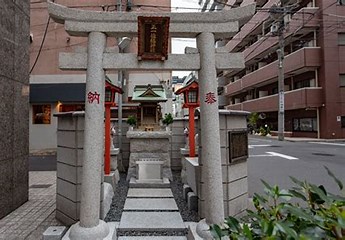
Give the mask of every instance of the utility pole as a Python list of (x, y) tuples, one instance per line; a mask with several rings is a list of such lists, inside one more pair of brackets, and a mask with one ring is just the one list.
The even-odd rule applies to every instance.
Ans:
[(271, 26), (271, 33), (275, 36), (279, 36), (279, 47), (276, 52), (278, 57), (278, 141), (284, 141), (284, 124), (285, 120), (284, 119), (285, 115), (284, 94), (284, 55), (284, 35), (285, 25), (284, 16), (290, 11), (290, 7), (283, 7), (283, 1), (281, 1), (281, 5), (280, 7), (273, 5), (269, 11), (270, 15), (274, 22)]
[(278, 96), (279, 100), (278, 119), (278, 140), (280, 141), (284, 141), (284, 125), (285, 119), (284, 92), (284, 67), (283, 63), (284, 55), (284, 37), (283, 32), (282, 30), (279, 36), (279, 48), (277, 49), (278, 61)]

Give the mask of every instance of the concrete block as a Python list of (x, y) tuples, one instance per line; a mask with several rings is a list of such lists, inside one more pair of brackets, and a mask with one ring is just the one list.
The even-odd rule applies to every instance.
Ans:
[(188, 193), (192, 191), (191, 187), (189, 185), (185, 184), (183, 186), (183, 197), (186, 202), (187, 200)]
[(62, 179), (58, 178), (57, 181), (57, 194), (58, 194), (74, 202), (79, 202), (81, 197), (81, 186), (80, 184), (76, 184), (66, 181)]
[(166, 229), (177, 231), (184, 231), (186, 228), (179, 212), (123, 212), (122, 215), (119, 227), (119, 230), (124, 231), (136, 230), (145, 231), (149, 231), (153, 230), (156, 231), (166, 231)]
[(74, 202), (73, 201), (58, 194), (57, 193), (56, 200), (56, 209), (64, 214), (70, 218), (76, 221), (80, 218), (79, 217), (80, 203)]
[(77, 220), (70, 217), (58, 210), (56, 210), (55, 214), (55, 218), (65, 225), (66, 226), (70, 226), (75, 223), (77, 222)]
[(227, 130), (220, 130), (220, 146), (223, 147), (227, 147), (228, 145), (228, 137)]
[(67, 230), (68, 229), (64, 226), (50, 226), (44, 231), (43, 236), (43, 240), (60, 240), (63, 236)]
[(241, 178), (247, 177), (248, 168), (247, 165), (247, 161), (243, 161), (227, 166), (228, 170), (228, 181), (231, 182), (235, 181)]
[(185, 165), (186, 163), (186, 170), (187, 184), (191, 187), (192, 191), (196, 194), (198, 193), (197, 188), (197, 184), (199, 181), (200, 173), (200, 169), (197, 157), (191, 158), (187, 157), (189, 158), (185, 158), (186, 160)]
[(248, 182), (247, 177), (240, 179), (236, 181), (232, 182), (228, 184), (228, 200), (231, 200), (236, 198), (248, 192)]
[(156, 199), (142, 198), (127, 198), (125, 202), (124, 209), (125, 211), (128, 210), (174, 210), (178, 211), (178, 208), (174, 199), (172, 198), (160, 198)]
[(237, 198), (227, 202), (228, 207), (230, 216), (234, 216), (242, 212), (247, 209), (248, 203), (248, 194), (245, 194)]
[(74, 166), (68, 164), (60, 163), (62, 162), (57, 162), (57, 178), (63, 179), (70, 182), (75, 184), (80, 183), (81, 183), (82, 173), (82, 167)]
[(198, 198), (196, 194), (192, 192), (189, 192), (187, 195), (187, 205), (189, 210), (197, 211), (198, 209)]
[(128, 190), (127, 197), (130, 198), (173, 198), (173, 194), (171, 190), (172, 189), (163, 189), (151, 188), (153, 189), (147, 188), (142, 189), (138, 188), (131, 188)]
[(226, 120), (227, 122), (227, 129), (240, 129), (247, 128), (246, 117), (245, 115), (241, 115), (237, 116), (231, 115), (232, 116), (227, 116)]

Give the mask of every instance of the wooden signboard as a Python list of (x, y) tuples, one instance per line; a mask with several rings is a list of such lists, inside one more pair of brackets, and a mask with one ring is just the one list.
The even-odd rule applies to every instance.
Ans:
[(139, 16), (138, 19), (138, 60), (156, 60), (163, 61), (167, 59), (168, 55), (169, 26), (170, 17), (149, 17)]

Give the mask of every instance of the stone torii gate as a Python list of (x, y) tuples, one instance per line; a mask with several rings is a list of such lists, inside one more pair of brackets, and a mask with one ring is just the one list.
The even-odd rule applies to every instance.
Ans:
[[(110, 12), (88, 11), (69, 8), (54, 3), (48, 0), (48, 11), (54, 21), (63, 24), (67, 33), (73, 36), (83, 36), (88, 37), (88, 50), (84, 53), (61, 53), (59, 61), (61, 70), (86, 70), (86, 88), (83, 173), (82, 178), (80, 216), (80, 222), (73, 225), (70, 231), (69, 239), (111, 239), (113, 234), (106, 223), (100, 219), (99, 213), (100, 205), (101, 176), (103, 155), (103, 140), (104, 92), (104, 86), (105, 70), (199, 70), (199, 86), (200, 108), (202, 136), (201, 137), (202, 147), (201, 155), (205, 159), (203, 173), (207, 188), (205, 193), (207, 206), (205, 210), (206, 222), (210, 224), (223, 222), (224, 218), (220, 143), (217, 88), (216, 70), (244, 69), (244, 56), (240, 53), (228, 53), (225, 48), (215, 48), (215, 39), (230, 38), (238, 32), (240, 26), (249, 20), (255, 11), (255, 4), (219, 12), (195, 13), (166, 13)], [(138, 16), (157, 16), (170, 18), (170, 24), (169, 31), (170, 37), (197, 38), (197, 49), (187, 49), (186, 54), (169, 54), (166, 61), (138, 61), (136, 53), (112, 53), (106, 51), (106, 37), (136, 37), (138, 33)], [(96, 102), (94, 98), (88, 98), (88, 93), (97, 97)]]

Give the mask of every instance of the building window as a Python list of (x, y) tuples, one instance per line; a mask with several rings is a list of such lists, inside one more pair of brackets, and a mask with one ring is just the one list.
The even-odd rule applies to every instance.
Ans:
[(33, 124), (50, 124), (51, 122), (51, 106), (50, 104), (47, 104), (43, 105), (32, 105), (33, 111), (33, 118), (32, 120)]
[(344, 128), (345, 128), (345, 116), (341, 116), (341, 127)]
[(85, 109), (84, 104), (61, 104), (59, 107), (59, 112), (65, 112), (80, 111), (84, 111)]
[(339, 75), (340, 83), (340, 87), (345, 87), (345, 74), (341, 74)]
[(303, 132), (316, 132), (317, 130), (317, 119), (315, 118), (295, 118), (297, 119), (293, 119), (293, 129), (294, 131)]
[[(345, 33), (338, 33), (338, 45), (345, 45)], [(344, 1), (345, 3), (345, 0), (343, 0)]]

